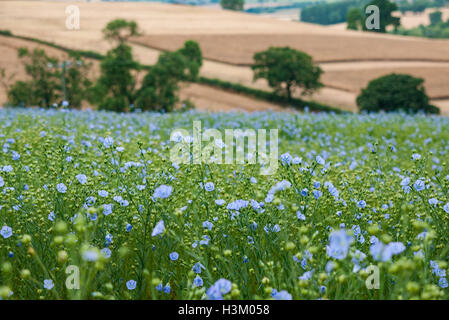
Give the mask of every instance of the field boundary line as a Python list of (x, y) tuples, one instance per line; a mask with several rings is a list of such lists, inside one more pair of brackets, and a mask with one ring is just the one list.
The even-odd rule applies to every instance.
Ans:
[[(383, 62), (415, 62), (420, 63), (424, 62), (433, 63), (449, 63), (449, 59), (426, 59), (404, 58), (390, 58), (386, 59), (382, 58), (373, 58), (367, 59), (361, 58), (363, 59), (345, 59), (323, 60), (314, 60), (315, 63), (324, 65), (328, 64), (329, 65), (336, 63), (352, 63)], [(251, 67), (253, 64), (243, 63), (233, 63), (225, 60), (219, 59), (203, 56), (203, 59), (207, 61), (228, 65), (240, 67)], [(134, 40), (128, 40), (128, 42), (138, 46), (151, 49), (162, 52), (170, 51), (163, 48), (159, 46), (144, 44), (138, 41)]]

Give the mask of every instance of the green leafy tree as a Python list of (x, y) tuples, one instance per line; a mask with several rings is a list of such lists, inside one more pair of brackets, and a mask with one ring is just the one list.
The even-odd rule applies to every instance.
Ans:
[(194, 80), (198, 77), (199, 71), (203, 63), (203, 58), (201, 50), (197, 41), (189, 40), (184, 43), (184, 47), (177, 51), (182, 54), (186, 59), (188, 65), (189, 73), (189, 80)]
[(429, 14), (430, 24), (432, 26), (434, 26), (442, 22), (442, 12), (438, 10)]
[(143, 110), (154, 110), (164, 112), (171, 112), (179, 101), (179, 95), (180, 83), (183, 81), (190, 81), (197, 78), (203, 60), (201, 50), (197, 42), (193, 41), (186, 41), (184, 47), (174, 52), (167, 52), (160, 55), (156, 64), (152, 66), (142, 81), (142, 87), (137, 91), (136, 107)]
[(115, 41), (119, 43), (123, 43), (127, 41), (131, 36), (135, 36), (140, 34), (138, 30), (138, 24), (134, 21), (129, 21), (122, 19), (117, 19), (108, 23), (104, 29), (102, 30), (104, 35), (104, 39)]
[(87, 62), (81, 58), (79, 54), (73, 53), (69, 56), (69, 60), (64, 61), (61, 75), (62, 81), (60, 91), (62, 91), (64, 99), (68, 102), (71, 108), (80, 108), (92, 83), (89, 78), (89, 74), (92, 64), (93, 63)]
[(182, 81), (196, 80), (203, 60), (201, 51), (197, 41), (186, 41), (184, 47), (174, 52), (167, 52), (160, 55), (156, 64), (150, 67), (138, 89), (136, 78), (142, 68), (139, 63), (134, 60), (131, 47), (126, 44), (126, 40), (131, 36), (138, 34), (138, 25), (131, 21), (115, 20), (107, 25), (103, 31), (105, 39), (110, 39), (118, 43), (117, 47), (109, 51), (101, 64), (101, 74), (96, 84), (89, 92), (90, 101), (99, 105), (99, 109), (111, 110), (120, 112), (131, 111), (135, 109), (163, 111), (172, 111), (178, 102), (179, 84)]
[(108, 51), (100, 66), (101, 74), (98, 80), (88, 93), (90, 103), (98, 104), (99, 109), (110, 110), (121, 112), (128, 111), (130, 107), (134, 104), (136, 96), (136, 86), (135, 73), (139, 72), (141, 68), (139, 63), (134, 60), (131, 47), (124, 42), (130, 37), (139, 34), (137, 22), (120, 19), (116, 19), (108, 23), (103, 30), (104, 38), (118, 43), (116, 47)]
[(38, 100), (36, 98), (33, 94), (33, 89), (31, 81), (21, 81), (19, 80), (9, 87), (7, 95), (8, 95), (8, 104), (15, 107), (25, 107), (29, 106), (36, 105)]
[(341, 23), (346, 21), (348, 12), (353, 8), (358, 8), (361, 12), (362, 8), (371, 0), (344, 0), (340, 1), (320, 3), (302, 8), (300, 14), (300, 20), (305, 22), (316, 23), (326, 25)]
[(434, 5), (432, 1), (426, 0), (416, 0), (412, 2), (411, 11), (413, 11), (415, 13), (424, 12), (426, 8), (428, 8)]
[[(19, 48), (18, 55), (21, 59), (24, 65), (26, 73), (32, 80), (26, 81), (18, 81), (9, 88), (8, 97), (10, 105), (37, 105), (41, 107), (49, 107), (56, 102), (60, 97), (58, 90), (60, 87), (58, 71), (51, 67), (58, 64), (58, 59), (47, 56), (44, 50), (36, 48), (31, 52), (24, 48)], [(27, 94), (22, 97), (19, 94)]]
[(164, 112), (169, 112), (173, 110), (178, 100), (179, 82), (188, 79), (190, 76), (189, 64), (185, 56), (178, 52), (165, 52), (160, 55), (156, 64), (152, 66), (144, 78), (141, 87), (137, 93), (136, 106), (137, 107), (143, 110), (152, 110)]
[(368, 86), (362, 90), (356, 101), (360, 111), (384, 111), (388, 112), (402, 110), (407, 112), (414, 113), (421, 111), (432, 113), (439, 113), (439, 109), (429, 104), (429, 99), (425, 91), (423, 84), (424, 80), (405, 74), (397, 74), (393, 73), (376, 79), (369, 82)]
[[(398, 5), (387, 0), (374, 0), (367, 5), (363, 11), (366, 12), (366, 7), (373, 5), (379, 8), (379, 29), (367, 29), (366, 23), (364, 23), (362, 25), (363, 30), (375, 32), (385, 33), (388, 26), (392, 25), (396, 30), (400, 25), (400, 18), (392, 16), (392, 13), (398, 9)], [(365, 22), (368, 16), (364, 18), (364, 22)]]
[(323, 86), (319, 80), (322, 71), (319, 67), (314, 65), (311, 57), (305, 53), (288, 47), (270, 47), (268, 50), (256, 53), (254, 57), (255, 64), (251, 67), (254, 72), (254, 80), (263, 78), (267, 80), (269, 85), (277, 92), (284, 92), (289, 100), (290, 100), (295, 89), (302, 88), (302, 94), (309, 94)]
[(124, 43), (120, 43), (117, 47), (107, 52), (105, 59), (102, 61), (100, 66), (101, 74), (96, 84), (90, 92), (90, 101), (99, 105), (100, 109), (122, 112), (126, 111), (135, 101), (135, 96), (136, 82), (133, 70), (140, 70), (140, 65), (134, 59), (132, 53), (132, 48)]
[(91, 84), (88, 75), (92, 63), (87, 63), (77, 54), (71, 53), (62, 63), (56, 58), (47, 56), (44, 50), (35, 48), (31, 53), (25, 48), (19, 48), (19, 56), (24, 64), (26, 72), (30, 79), (26, 81), (18, 81), (7, 88), (8, 94), (8, 104), (13, 105), (27, 106), (34, 105), (44, 107), (48, 107), (63, 100), (67, 100), (71, 108), (79, 108), (85, 97), (88, 88)]
[(347, 25), (347, 29), (355, 30), (359, 30), (362, 29), (363, 19), (363, 17), (361, 9), (357, 8), (351, 8), (347, 13), (346, 17)]
[(220, 4), (223, 9), (233, 10), (236, 11), (243, 11), (244, 5), (244, 0), (220, 0)]

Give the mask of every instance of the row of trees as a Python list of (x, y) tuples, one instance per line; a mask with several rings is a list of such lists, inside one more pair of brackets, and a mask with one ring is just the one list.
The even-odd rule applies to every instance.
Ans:
[[(346, 21), (348, 29), (382, 32), (386, 32), (386, 27), (389, 25), (399, 26), (400, 22), (399, 18), (392, 16), (392, 12), (397, 10), (397, 5), (387, 0), (345, 0), (341, 1), (328, 3), (321, 3), (313, 6), (307, 7), (301, 10), (301, 21), (326, 25), (341, 23)], [(380, 21), (380, 28), (370, 30), (366, 28), (365, 20), (369, 17), (366, 13), (366, 8), (372, 5), (379, 7)]]
[[(252, 67), (255, 80), (262, 78), (266, 79), (268, 83), (276, 92), (286, 95), (288, 99), (291, 99), (294, 92), (300, 90), (302, 94), (307, 95), (321, 88), (324, 85), (319, 81), (322, 71), (318, 66), (314, 65), (311, 57), (305, 53), (293, 49), (288, 47), (281, 48), (277, 47), (272, 47), (265, 51), (254, 54), (255, 63)], [(423, 79), (414, 77), (406, 74), (395, 74), (393, 73), (371, 81), (366, 88), (362, 89), (361, 94), (357, 97), (356, 101), (360, 111), (376, 112), (377, 111), (392, 111), (403, 110), (407, 112), (415, 113), (421, 111), (428, 113), (439, 113), (439, 109), (429, 103), (429, 99), (425, 91)]]
[[(174, 52), (165, 52), (160, 55), (156, 64), (146, 69), (134, 59), (131, 47), (126, 43), (129, 38), (139, 34), (136, 22), (119, 19), (110, 22), (103, 30), (104, 37), (114, 43), (115, 47), (106, 53), (106, 57), (101, 61), (99, 78), (94, 82), (90, 80), (91, 63), (87, 63), (79, 55), (70, 54), (67, 60), (61, 62), (56, 58), (50, 57), (41, 49), (36, 49), (31, 52), (23, 48), (19, 49), (19, 56), (22, 60), (30, 80), (26, 81), (18, 81), (7, 88), (9, 105), (22, 106), (36, 105), (42, 107), (49, 107), (55, 103), (68, 101), (71, 108), (80, 108), (82, 100), (86, 99), (91, 103), (97, 105), (99, 109), (123, 112), (138, 108), (142, 110), (171, 111), (179, 101), (178, 95), (180, 82), (195, 80), (202, 65), (202, 54), (198, 43), (194, 41), (185, 42), (184, 47)], [(138, 80), (141, 72), (147, 72), (140, 84)]]
[[(76, 55), (70, 55), (70, 59), (60, 63), (56, 58), (48, 57), (42, 49), (35, 49), (32, 53), (25, 49), (19, 49), (19, 55), (25, 62), (25, 69), (31, 79), (27, 81), (18, 81), (9, 88), (8, 93), (10, 105), (38, 105), (42, 107), (49, 107), (56, 101), (69, 101), (72, 108), (79, 108), (84, 98), (99, 106), (99, 109), (122, 112), (131, 111), (135, 108), (165, 112), (172, 111), (179, 101), (178, 96), (180, 81), (196, 81), (203, 59), (198, 43), (191, 41), (185, 42), (184, 47), (174, 52), (162, 53), (155, 64), (149, 68), (144, 68), (133, 58), (132, 49), (126, 42), (131, 37), (139, 34), (137, 26), (134, 21), (114, 20), (107, 25), (103, 32), (106, 39), (114, 42), (116, 46), (107, 53), (100, 66), (101, 74), (95, 82), (91, 82), (88, 75), (91, 65)], [(314, 64), (311, 56), (303, 52), (287, 47), (271, 47), (266, 50), (255, 54), (252, 69), (254, 73), (254, 80), (265, 79), (276, 94), (285, 96), (288, 101), (292, 101), (294, 94), (308, 95), (323, 87), (320, 78), (323, 72), (320, 67)], [(425, 92), (422, 79), (406, 75), (392, 74), (370, 82), (357, 99), (360, 110), (377, 111), (381, 110), (390, 111), (400, 109), (413, 112), (421, 111), (434, 112), (439, 110), (429, 104), (429, 100)], [(147, 71), (142, 81), (137, 81), (140, 71)]]
[[(25, 48), (19, 48), (18, 53), (24, 64), (26, 73), (31, 80), (25, 81), (17, 81), (10, 87), (6, 81), (2, 84), (7, 88), (9, 104), (16, 106), (25, 106), (34, 105), (42, 107), (47, 107), (56, 102), (71, 101), (72, 107), (79, 108), (87, 90), (92, 84), (88, 77), (91, 64), (83, 60), (79, 55), (72, 53), (65, 60), (61, 62), (56, 58), (50, 57), (41, 49), (35, 49), (31, 52)], [(4, 70), (2, 75), (6, 76)]]
[(231, 10), (236, 11), (243, 11), (244, 7), (244, 0), (220, 0), (220, 4), (223, 9)]
[[(412, 1), (404, 0), (391, 2), (387, 0), (345, 0), (337, 2), (321, 3), (307, 7), (301, 10), (301, 21), (326, 25), (341, 23), (346, 21), (348, 24), (348, 29), (361, 30), (379, 32), (386, 32), (386, 27), (392, 25), (397, 29), (400, 25), (400, 19), (392, 16), (392, 12), (398, 10), (403, 13), (407, 11), (416, 12), (422, 12), (427, 8), (436, 8), (443, 7), (449, 0), (418, 0)], [(373, 4), (379, 8), (381, 29), (377, 29), (367, 30), (365, 21), (369, 16), (366, 12), (366, 7)]]
[(125, 43), (131, 37), (139, 34), (136, 22), (118, 19), (109, 23), (103, 31), (105, 38), (116, 43), (116, 47), (108, 52), (105, 58), (101, 63), (101, 75), (92, 90), (91, 101), (96, 104), (102, 109), (117, 111), (127, 111), (131, 108), (138, 108), (143, 110), (172, 111), (178, 100), (179, 83), (183, 81), (194, 80), (198, 75), (202, 62), (202, 54), (197, 41), (187, 41), (182, 48), (174, 52), (165, 52), (160, 55), (156, 64), (150, 67), (143, 79), (141, 85), (137, 85), (138, 74), (143, 68), (133, 57), (131, 47)]
[(300, 15), (300, 20), (304, 22), (315, 23), (325, 25), (329, 25), (334, 24), (341, 23), (346, 21), (347, 13), (351, 8), (360, 8), (367, 4), (370, 0), (345, 0), (341, 1), (326, 3), (322, 3), (315, 5), (307, 7), (301, 10)]
[(428, 8), (441, 8), (445, 6), (449, 1), (447, 0), (417, 0), (411, 1), (405, 0), (401, 0), (397, 2), (399, 11), (403, 13), (407, 12), (420, 13), (424, 11)]
[[(397, 30), (400, 25), (400, 17), (395, 17), (391, 14), (398, 9), (397, 4), (388, 0), (373, 0), (367, 4), (362, 8), (352, 8), (348, 10), (346, 18), (347, 22), (347, 28), (354, 30), (361, 30), (368, 31), (385, 33), (387, 31), (387, 27), (391, 25)], [(367, 23), (366, 24), (367, 19), (372, 19), (372, 14), (379, 14), (378, 20), (379, 24), (378, 28), (368, 28)], [(378, 12), (367, 12), (367, 7), (374, 6), (378, 8)]]

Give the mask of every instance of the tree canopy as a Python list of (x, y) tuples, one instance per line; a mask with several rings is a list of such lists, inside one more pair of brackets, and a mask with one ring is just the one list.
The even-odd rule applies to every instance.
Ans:
[(432, 113), (439, 113), (439, 109), (429, 104), (429, 99), (426, 93), (423, 85), (424, 81), (422, 78), (418, 78), (405, 74), (397, 74), (393, 73), (376, 79), (369, 82), (368, 86), (362, 90), (356, 101), (360, 111), (384, 111), (388, 112), (402, 110), (408, 112), (415, 113), (421, 111)]
[(267, 80), (269, 85), (277, 92), (284, 92), (290, 100), (295, 89), (302, 89), (302, 94), (309, 94), (323, 86), (319, 81), (322, 71), (319, 67), (314, 65), (311, 57), (305, 53), (288, 47), (270, 47), (268, 50), (257, 53), (254, 56), (255, 63), (252, 67), (254, 74), (254, 80), (263, 78)]

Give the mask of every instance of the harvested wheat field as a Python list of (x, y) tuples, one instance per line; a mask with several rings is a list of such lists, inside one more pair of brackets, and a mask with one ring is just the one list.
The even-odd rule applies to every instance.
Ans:
[(294, 112), (294, 109), (282, 107), (271, 103), (253, 99), (248, 97), (207, 86), (192, 83), (190, 84), (184, 84), (181, 91), (180, 98), (183, 99), (190, 99), (196, 106), (200, 106), (199, 110), (211, 111), (215, 112), (222, 111), (245, 111), (250, 112), (271, 110), (272, 111), (285, 111)]
[(182, 45), (187, 40), (197, 40), (201, 47), (205, 58), (216, 61), (239, 65), (249, 65), (253, 63), (253, 53), (264, 50), (271, 46), (289, 46), (305, 52), (312, 56), (316, 62), (365, 61), (380, 61), (384, 60), (405, 61), (449, 61), (449, 41), (418, 38), (401, 36), (383, 35), (366, 37), (367, 33), (347, 31), (348, 35), (335, 33), (326, 29), (327, 33), (315, 34), (299, 34), (295, 35), (287, 34), (266, 35), (254, 34), (239, 35), (235, 34), (215, 35), (204, 34), (200, 35), (148, 35), (134, 38), (132, 43), (137, 43), (161, 50), (174, 50)]
[(326, 71), (323, 75), (323, 81), (327, 86), (338, 88), (352, 92), (357, 92), (360, 87), (365, 87), (371, 79), (392, 73), (408, 73), (423, 78), (428, 95), (433, 99), (442, 98), (449, 98), (449, 93), (448, 89), (449, 85), (449, 63), (439, 68), (439, 73), (435, 73), (435, 67), (407, 67), (403, 68), (399, 67), (389, 67), (366, 69), (355, 69), (343, 71)]
[[(286, 45), (302, 50), (312, 55), (317, 62), (327, 61), (370, 60), (426, 60), (449, 61), (449, 42), (439, 40), (435, 41), (424, 39), (348, 31), (335, 31), (323, 26), (287, 21), (281, 21), (267, 17), (208, 8), (154, 3), (119, 2), (115, 3), (97, 2), (90, 3), (82, 2), (15, 1), (0, 1), (0, 29), (7, 29), (18, 35), (28, 36), (57, 43), (71, 48), (98, 51), (103, 53), (111, 47), (110, 43), (102, 38), (102, 30), (109, 21), (116, 18), (133, 19), (140, 25), (143, 36), (133, 40), (159, 49), (170, 50), (179, 48), (186, 39), (198, 40), (206, 58), (236, 64), (251, 64), (253, 53), (265, 49), (271, 45), (279, 46)], [(66, 17), (65, 9), (70, 4), (76, 4), (80, 10), (80, 30), (67, 30), (65, 24)], [(28, 21), (18, 25), (17, 21)]]
[[(103, 39), (101, 31), (108, 22), (116, 18), (132, 19), (138, 23), (143, 35), (132, 39), (134, 53), (137, 59), (145, 64), (154, 64), (161, 50), (174, 50), (182, 46), (184, 41), (191, 39), (199, 42), (206, 60), (200, 73), (204, 76), (235, 82), (258, 88), (269, 89), (264, 81), (252, 82), (252, 72), (249, 67), (254, 53), (266, 49), (270, 46), (289, 46), (309, 53), (324, 69), (323, 82), (327, 86), (308, 99), (337, 106), (349, 110), (356, 110), (355, 98), (359, 91), (371, 79), (390, 72), (410, 73), (425, 77), (425, 85), (432, 98), (449, 97), (449, 77), (446, 72), (449, 61), (449, 41), (427, 39), (333, 29), (328, 27), (304, 23), (278, 20), (273, 18), (203, 7), (149, 3), (98, 2), (0, 1), (0, 29), (7, 29), (16, 34), (53, 42), (70, 48), (96, 51), (104, 53), (113, 46)], [(65, 9), (70, 3), (79, 6), (81, 21), (80, 30), (68, 30), (65, 26)], [(447, 108), (446, 101), (437, 101), (442, 107)], [(234, 108), (235, 104), (226, 99), (230, 103), (229, 108)], [(215, 99), (219, 96), (218, 91), (213, 93)], [(188, 89), (194, 91), (199, 89), (195, 86)], [(197, 101), (205, 101), (211, 98), (201, 100), (197, 97)]]

